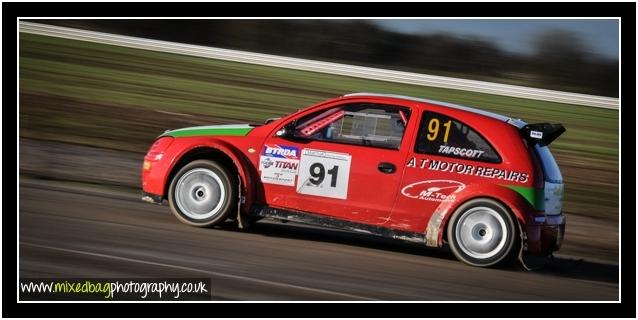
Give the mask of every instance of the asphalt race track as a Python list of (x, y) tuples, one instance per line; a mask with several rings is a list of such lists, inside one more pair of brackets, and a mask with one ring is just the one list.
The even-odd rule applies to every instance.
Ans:
[(251, 231), (238, 230), (230, 224), (222, 228), (195, 228), (180, 224), (167, 207), (143, 203), (138, 193), (75, 186), (51, 182), (21, 179), (19, 190), (19, 277), (204, 277), (212, 279), (212, 300), (420, 300), (429, 301), (452, 300), (503, 300), (618, 301), (618, 266), (558, 257), (553, 264), (540, 270), (529, 272), (519, 268), (483, 269), (466, 266), (455, 259), (449, 251), (429, 249), (421, 246), (350, 233), (279, 222), (259, 221)]

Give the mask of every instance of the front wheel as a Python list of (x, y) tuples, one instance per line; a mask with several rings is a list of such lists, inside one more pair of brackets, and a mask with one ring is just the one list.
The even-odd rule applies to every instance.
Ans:
[(178, 219), (187, 224), (200, 227), (211, 226), (224, 222), (237, 203), (237, 186), (234, 178), (226, 169), (215, 162), (207, 160), (195, 160), (179, 170), (172, 180), (169, 189), (169, 203), (171, 210)]
[(518, 236), (516, 224), (506, 208), (498, 202), (490, 199), (474, 199), (460, 206), (454, 213), (448, 225), (447, 232), (448, 241), (452, 251), (457, 258), (465, 263), (473, 266), (488, 267), (507, 260), (512, 257), (515, 251), (515, 244)]

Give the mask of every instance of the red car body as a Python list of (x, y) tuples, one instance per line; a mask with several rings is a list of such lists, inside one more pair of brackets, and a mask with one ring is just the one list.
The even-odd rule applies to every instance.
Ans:
[[(491, 237), (489, 226), (494, 226), (497, 232), (507, 232), (507, 219), (492, 213), (469, 216), (463, 223), (475, 226), (464, 231), (447, 230), (451, 218), (462, 205), (476, 199), (491, 201), (504, 208), (515, 223), (513, 243), (519, 243), (521, 252), (548, 253), (559, 249), (564, 234), (565, 218), (562, 212), (562, 177), (547, 145), (565, 130), (559, 125), (527, 125), (521, 121), (476, 109), (434, 101), (402, 96), (371, 94), (351, 94), (317, 104), (260, 126), (239, 125), (198, 127), (168, 131), (159, 137), (144, 158), (142, 181), (145, 200), (160, 203), (170, 196), (170, 185), (180, 169), (198, 159), (212, 160), (224, 167), (236, 178), (237, 200), (230, 218), (257, 216), (312, 223), (371, 233), (441, 247), (447, 240), (447, 235), (466, 237), (476, 236), (476, 240), (468, 240), (468, 246), (481, 245), (482, 237)], [(493, 261), (482, 263), (478, 252), (468, 263), (481, 266), (491, 265)], [(471, 220), (486, 219), (487, 226)]]

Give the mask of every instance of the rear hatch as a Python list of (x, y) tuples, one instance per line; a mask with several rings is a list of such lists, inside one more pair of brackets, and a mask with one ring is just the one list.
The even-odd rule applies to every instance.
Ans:
[(560, 124), (555, 124), (541, 123), (539, 124), (529, 124), (524, 126), (520, 129), (526, 141), (535, 154), (535, 158), (543, 172), (544, 180), (544, 210), (546, 215), (558, 215), (562, 212), (564, 189), (564, 185), (562, 175), (558, 166), (548, 146), (553, 141), (567, 130)]
[(546, 215), (558, 215), (561, 213), (563, 204), (564, 184), (560, 170), (552, 154), (547, 146), (543, 146), (535, 145), (534, 148), (535, 151), (544, 175), (544, 207)]

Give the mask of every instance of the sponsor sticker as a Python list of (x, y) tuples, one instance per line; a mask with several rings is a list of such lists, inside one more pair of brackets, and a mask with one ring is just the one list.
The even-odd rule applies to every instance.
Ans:
[(299, 160), (299, 151), (297, 147), (274, 144), (265, 144), (262, 154), (264, 156), (272, 157), (276, 158), (293, 159)]
[(530, 133), (530, 137), (538, 139), (542, 139), (543, 135), (543, 133), (539, 131), (535, 131), (533, 129)]
[(295, 186), (295, 181), (299, 168), (299, 151), (297, 147), (272, 144), (266, 144), (260, 157), (259, 164), (259, 169), (261, 172), (261, 181), (265, 183), (289, 186)]
[(466, 188), (464, 183), (452, 180), (428, 180), (426, 181), (421, 181), (410, 184), (402, 188), (401, 192), (404, 196), (415, 199), (435, 202), (450, 201), (456, 199), (455, 193), (459, 192)]
[(465, 175), (469, 175), (487, 178), (524, 183), (528, 182), (530, 175), (525, 172), (521, 172), (513, 170), (502, 169), (491, 167), (460, 163), (451, 161), (438, 160), (423, 158), (419, 159), (413, 157), (407, 162), (406, 167), (432, 171), (449, 172)]
[(303, 149), (301, 155), (301, 161), (299, 171), (299, 180), (297, 186), (297, 193), (304, 194), (341, 199), (347, 199), (349, 175), (351, 160), (351, 155), (343, 153), (339, 153), (319, 150)]
[(470, 158), (480, 158), (483, 153), (485, 153), (485, 151), (466, 148), (456, 147), (444, 145), (440, 145), (438, 152), (441, 154), (452, 155)]

